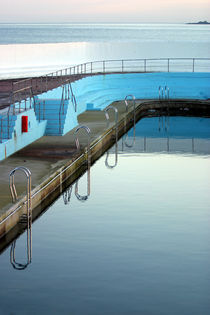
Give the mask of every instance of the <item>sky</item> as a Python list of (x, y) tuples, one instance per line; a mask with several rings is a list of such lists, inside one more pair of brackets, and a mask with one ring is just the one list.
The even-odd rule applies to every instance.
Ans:
[(89, 22), (104, 23), (109, 22), (116, 23), (179, 23), (203, 21), (204, 20), (210, 21), (210, 0), (0, 0), (0, 23), (13, 23), (17, 22), (22, 23), (39, 23), (43, 22), (50, 23), (69, 23), (73, 22), (84, 23)]

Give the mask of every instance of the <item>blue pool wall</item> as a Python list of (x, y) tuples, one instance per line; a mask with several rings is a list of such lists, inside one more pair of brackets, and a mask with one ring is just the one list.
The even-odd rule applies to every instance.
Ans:
[[(43, 121), (39, 122), (35, 115), (34, 109), (32, 108), (20, 113), (16, 113), (16, 114), (12, 116), (12, 123), (10, 123), (9, 130), (10, 139), (4, 140), (0, 145), (0, 160), (3, 160), (9, 156), (33, 142), (42, 137), (45, 133), (47, 121)], [(22, 132), (22, 116), (28, 116), (28, 132)], [(8, 137), (8, 126), (6, 125), (3, 131)], [(7, 124), (7, 120), (4, 121)]]
[[(135, 136), (138, 137), (163, 138), (180, 138), (184, 139), (185, 138), (190, 139), (194, 138), (201, 139), (210, 139), (210, 118), (194, 117), (182, 117), (178, 116), (174, 117), (169, 117), (157, 117), (143, 118), (140, 123), (135, 126)], [(128, 137), (133, 137), (133, 130), (131, 129), (128, 133)]]
[[(87, 110), (102, 110), (114, 101), (123, 100), (128, 94), (132, 94), (138, 99), (159, 99), (159, 87), (165, 88), (165, 86), (168, 86), (170, 99), (201, 99), (205, 100), (210, 98), (210, 73), (179, 73), (140, 73), (118, 74), (97, 75), (86, 77), (71, 83), (72, 89), (77, 101), (77, 111), (72, 110), (66, 113), (62, 118), (62, 130), (61, 134), (63, 135), (78, 125), (77, 116)], [(62, 87), (58, 88), (43, 94), (37, 98), (37, 103), (44, 100), (48, 105), (47, 124), (46, 135), (53, 135), (57, 133), (59, 128), (59, 119), (56, 120), (57, 125), (49, 120), (53, 120), (53, 116), (58, 117), (62, 93)], [(70, 99), (65, 105), (67, 107), (74, 108)], [(50, 124), (54, 126), (53, 130), (49, 128)], [(57, 107), (54, 105), (57, 101)]]
[[(29, 110), (30, 104), (28, 100), (27, 107), (27, 111), (13, 117), (14, 122), (11, 126), (10, 135), (10, 139), (4, 140), (0, 145), (0, 161), (43, 136), (43, 135), (54, 136), (59, 135), (63, 136), (78, 125), (78, 115), (86, 111), (98, 110), (102, 110), (114, 101), (123, 100), (127, 95), (132, 94), (138, 99), (159, 99), (159, 86), (163, 87), (167, 86), (169, 89), (169, 95), (171, 99), (196, 99), (203, 100), (210, 99), (210, 73), (175, 73), (131, 73), (117, 74), (95, 75), (83, 78), (71, 83), (72, 89), (76, 99), (77, 105), (76, 112), (71, 100), (65, 100), (63, 106), (62, 115), (60, 115), (60, 108), (62, 93), (62, 86), (42, 94), (35, 97), (35, 105), (33, 109)], [(29, 133), (21, 133), (21, 115), (28, 115), (29, 123)]]

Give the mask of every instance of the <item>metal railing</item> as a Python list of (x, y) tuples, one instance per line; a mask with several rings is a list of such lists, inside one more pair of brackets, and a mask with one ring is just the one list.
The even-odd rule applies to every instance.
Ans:
[[(78, 200), (82, 201), (86, 201), (88, 198), (90, 194), (90, 167), (91, 163), (90, 140), (90, 136), (91, 132), (90, 128), (84, 125), (80, 125), (82, 126), (78, 126), (74, 134), (76, 135), (78, 132), (78, 131), (82, 129), (85, 130), (88, 136), (88, 140), (86, 152), (87, 156), (87, 194), (85, 195), (80, 195), (78, 192), (78, 180), (76, 181), (75, 188), (75, 196), (76, 196)], [(75, 140), (77, 149), (78, 150), (80, 149), (80, 145), (78, 137), (77, 136)]]
[(168, 100), (169, 102), (170, 96), (170, 90), (168, 86), (163, 86), (165, 87), (159, 86), (158, 97), (159, 95), (159, 101)]
[(136, 100), (134, 95), (127, 95), (125, 98), (124, 103), (125, 101), (126, 108), (126, 112), (128, 112), (128, 102), (129, 98), (130, 98), (133, 104), (133, 139), (131, 143), (128, 143), (128, 131), (126, 134), (124, 141), (125, 146), (130, 147), (130, 148), (134, 146), (135, 142), (135, 136), (136, 120)]
[(62, 86), (62, 92), (60, 105), (59, 112), (59, 131), (60, 135), (62, 132), (61, 128), (62, 124), (62, 116), (64, 116), (65, 112), (64, 113), (65, 104), (65, 100), (67, 100), (71, 99), (72, 105), (73, 103), (74, 110), (76, 113), (77, 109), (77, 105), (76, 98), (73, 92), (70, 80), (68, 78)]
[(119, 59), (96, 61), (84, 63), (73, 66), (49, 73), (43, 76), (25, 79), (13, 83), (13, 93), (19, 90), (31, 87), (34, 94), (42, 94), (42, 93), (67, 83), (66, 80), (72, 81), (78, 78), (88, 75), (107, 73), (153, 72), (210, 72), (210, 58), (160, 58), (144, 59)]
[(15, 253), (16, 241), (13, 242), (11, 246), (10, 255), (10, 261), (12, 265), (15, 269), (22, 270), (26, 268), (31, 262), (32, 258), (32, 230), (31, 232), (32, 220), (31, 199), (31, 173), (29, 169), (25, 167), (21, 166), (17, 167), (11, 171), (9, 177), (10, 189), (12, 197), (13, 202), (17, 201), (17, 193), (15, 185), (15, 174), (17, 171), (21, 171), (26, 175), (27, 179), (27, 193), (26, 197), (27, 209), (27, 214), (21, 216), (21, 222), (27, 224), (27, 260), (26, 264), (18, 263), (15, 258)]

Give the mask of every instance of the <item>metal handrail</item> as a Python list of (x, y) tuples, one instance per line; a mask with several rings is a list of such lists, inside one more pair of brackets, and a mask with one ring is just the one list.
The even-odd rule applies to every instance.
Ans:
[(21, 171), (26, 175), (27, 179), (27, 196), (26, 194), (27, 200), (27, 216), (28, 220), (31, 219), (32, 215), (31, 214), (31, 173), (29, 169), (25, 167), (21, 166), (19, 166), (12, 170), (9, 175), (9, 182), (10, 190), (13, 202), (17, 201), (17, 193), (15, 185), (15, 175), (16, 171), (20, 170)]
[(110, 165), (108, 161), (109, 155), (109, 149), (107, 152), (105, 162), (105, 166), (110, 169), (112, 169), (116, 167), (118, 163), (118, 143), (116, 140), (115, 145), (115, 161), (113, 165)]
[(110, 117), (108, 111), (113, 110), (114, 110), (115, 116), (115, 132), (116, 130), (115, 136), (116, 142), (118, 139), (118, 109), (115, 107), (111, 105), (108, 106), (108, 107), (104, 109), (105, 115), (105, 117), (107, 121), (107, 128), (109, 127), (110, 121)]
[(82, 202), (87, 201), (88, 197), (89, 199), (90, 193), (90, 165), (88, 165), (87, 176), (87, 193), (88, 194), (84, 195), (79, 194), (78, 190), (78, 186), (79, 180), (76, 181), (75, 186), (75, 195), (78, 200)]
[[(79, 125), (76, 129), (74, 133), (74, 135), (76, 135), (80, 129), (83, 129), (87, 132), (88, 136), (88, 143), (87, 150), (89, 153), (90, 145), (90, 136), (91, 132), (90, 128), (84, 125)], [(77, 149), (78, 150), (80, 149), (80, 145), (78, 137), (76, 137), (75, 141)]]
[[(31, 173), (29, 169), (25, 167), (21, 166), (17, 167), (10, 172), (9, 177), (9, 184), (13, 202), (17, 201), (17, 193), (15, 185), (15, 175), (16, 171), (21, 171), (26, 175), (27, 179), (27, 193), (26, 197), (27, 205), (27, 218), (26, 216), (27, 222), (27, 261), (25, 264), (21, 264), (17, 262), (16, 263), (15, 254), (16, 241), (13, 242), (11, 246), (10, 255), (10, 261), (13, 267), (18, 270), (22, 270), (26, 268), (31, 262), (32, 258), (32, 232), (31, 228), (32, 222), (31, 198)], [(23, 216), (23, 219), (25, 219), (25, 216)]]
[(134, 146), (135, 142), (135, 135), (136, 119), (136, 100), (134, 95), (127, 95), (125, 98), (126, 110), (128, 113), (128, 99), (129, 97), (132, 98), (133, 104), (133, 140), (131, 144), (128, 144), (127, 141), (128, 137), (128, 133), (127, 132), (125, 138), (124, 142), (125, 146), (130, 148)]
[[(84, 129), (86, 132), (88, 136), (88, 140), (86, 152), (87, 156), (87, 165), (88, 169), (87, 178), (87, 195), (85, 196), (80, 195), (78, 192), (78, 181), (76, 182), (75, 187), (75, 194), (78, 200), (83, 201), (87, 200), (87, 199), (90, 194), (90, 167), (91, 163), (90, 146), (90, 136), (91, 132), (90, 128), (84, 125), (79, 125), (81, 126), (78, 126), (74, 134), (75, 135), (77, 134), (80, 129)], [(75, 140), (76, 146), (78, 151), (80, 149), (80, 145), (78, 137), (76, 137)]]
[(66, 205), (70, 202), (72, 191), (72, 185), (66, 189), (63, 193), (62, 196), (63, 194), (63, 200), (65, 205)]
[[(19, 84), (19, 85), (23, 84), (24, 87), (33, 86), (33, 81), (37, 82), (35, 83), (36, 87), (41, 86), (41, 93), (47, 90), (49, 87), (54, 88), (59, 86), (63, 84), (66, 80), (66, 76), (87, 75), (97, 74), (104, 73), (109, 73), (140, 72), (149, 72), (153, 71), (164, 72), (170, 72), (174, 65), (173, 63), (177, 62), (176, 67), (181, 66), (183, 70), (185, 65), (179, 65), (179, 62), (187, 62), (191, 63), (186, 66), (191, 68), (190, 69), (191, 72), (200, 71), (199, 65), (198, 63), (206, 62), (210, 62), (210, 58), (139, 58), (137, 59), (114, 59), (98, 61), (93, 61), (80, 64), (49, 73), (45, 75), (41, 76), (37, 78), (30, 78), (18, 81), (13, 83), (13, 87)], [(206, 65), (200, 65), (200, 67), (209, 67), (209, 73), (210, 71), (210, 65), (208, 64)], [(161, 69), (155, 70), (161, 66)], [(59, 76), (59, 81), (52, 78), (58, 79)], [(50, 85), (52, 81), (54, 84)]]
[(169, 87), (165, 85), (163, 88), (163, 86), (159, 86), (159, 93), (158, 91), (159, 97), (159, 101), (166, 100), (168, 100), (169, 102), (170, 96), (170, 91)]

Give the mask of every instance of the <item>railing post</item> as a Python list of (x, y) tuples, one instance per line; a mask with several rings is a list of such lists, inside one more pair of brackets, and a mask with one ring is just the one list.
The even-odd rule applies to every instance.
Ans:
[(193, 73), (195, 69), (195, 58), (193, 58)]
[(122, 60), (122, 72), (124, 72), (124, 60)]
[(91, 63), (91, 74), (93, 70), (92, 63), (91, 61)]
[(146, 69), (146, 59), (144, 59), (144, 72), (148, 71)]
[(170, 59), (168, 57), (168, 73), (170, 71), (169, 64)]
[(105, 73), (105, 61), (103, 61), (103, 73)]

